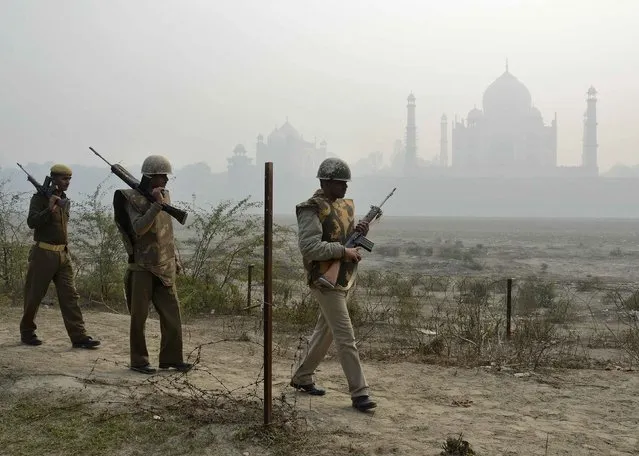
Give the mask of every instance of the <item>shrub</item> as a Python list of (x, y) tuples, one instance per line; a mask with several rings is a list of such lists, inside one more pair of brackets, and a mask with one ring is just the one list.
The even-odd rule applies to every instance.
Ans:
[(519, 288), (516, 298), (516, 307), (519, 312), (525, 313), (529, 313), (540, 308), (552, 308), (556, 295), (553, 282), (546, 282), (534, 277), (525, 281)]
[(106, 192), (99, 184), (94, 193), (88, 195), (72, 209), (75, 214), (71, 240), (75, 248), (71, 250), (76, 264), (76, 280), (79, 293), (90, 301), (109, 302), (123, 302), (123, 278), (127, 263), (127, 255), (122, 243), (121, 236), (114, 221), (112, 207), (104, 203)]

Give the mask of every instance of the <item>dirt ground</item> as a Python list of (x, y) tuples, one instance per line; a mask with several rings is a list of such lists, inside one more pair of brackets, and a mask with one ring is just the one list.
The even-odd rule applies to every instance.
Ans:
[[(495, 372), (489, 368), (463, 369), (420, 364), (365, 361), (364, 368), (378, 407), (374, 413), (362, 414), (352, 409), (341, 368), (334, 358), (325, 360), (318, 374), (318, 383), (327, 389), (327, 396), (314, 398), (293, 391), (287, 386), (295, 356), (295, 347), (276, 346), (274, 351), (273, 397), (285, 395), (306, 419), (308, 432), (323, 432), (323, 443), (304, 453), (310, 455), (438, 455), (446, 437), (462, 434), (479, 455), (639, 455), (639, 377), (636, 372), (613, 368), (609, 370), (557, 370), (533, 373), (512, 371)], [(11, 382), (0, 382), (8, 395), (19, 396), (48, 390), (54, 395), (62, 389), (99, 393), (104, 383), (128, 385), (148, 379), (128, 370), (128, 316), (96, 311), (84, 311), (89, 333), (103, 342), (98, 351), (71, 349), (57, 308), (42, 308), (38, 316), (39, 336), (46, 342), (38, 348), (19, 344), (18, 329), (20, 308), (0, 308), (0, 379), (14, 378)], [(229, 390), (251, 384), (261, 375), (262, 357), (259, 334), (249, 333), (244, 341), (223, 341), (203, 348), (199, 365), (187, 376), (202, 388), (219, 388), (221, 383)], [(206, 319), (185, 324), (185, 352), (190, 353), (196, 346), (226, 338), (221, 320)], [(229, 438), (217, 441), (215, 447), (201, 449), (201, 454), (222, 455), (268, 455), (270, 450)], [(159, 323), (150, 319), (147, 330), (147, 337), (152, 363), (156, 365), (159, 342)], [(207, 372), (211, 372), (219, 380), (218, 384)], [(60, 454), (53, 450), (40, 454)], [(81, 382), (90, 377), (93, 382)]]

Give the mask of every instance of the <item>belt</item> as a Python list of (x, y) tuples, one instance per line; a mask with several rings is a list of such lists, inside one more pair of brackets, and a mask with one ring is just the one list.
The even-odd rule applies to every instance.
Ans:
[(59, 245), (51, 244), (40, 241), (38, 241), (37, 243), (36, 241), (36, 246), (40, 248), (45, 250), (59, 252), (63, 251), (67, 249), (67, 245)]

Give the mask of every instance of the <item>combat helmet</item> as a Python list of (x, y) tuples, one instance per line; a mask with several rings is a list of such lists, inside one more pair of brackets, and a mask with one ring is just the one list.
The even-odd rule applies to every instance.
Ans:
[(141, 173), (145, 175), (170, 174), (172, 173), (172, 169), (171, 165), (169, 161), (166, 157), (159, 155), (149, 155), (144, 161), (141, 167)]
[(333, 157), (324, 160), (320, 165), (316, 177), (321, 180), (326, 180), (351, 181), (351, 172), (347, 163), (339, 158)]

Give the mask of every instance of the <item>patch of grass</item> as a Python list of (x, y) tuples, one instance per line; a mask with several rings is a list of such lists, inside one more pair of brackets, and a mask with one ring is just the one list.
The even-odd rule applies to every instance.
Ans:
[(157, 390), (142, 399), (124, 396), (111, 400), (90, 398), (80, 392), (31, 392), (27, 395), (18, 395), (3, 389), (0, 393), (0, 453), (15, 456), (30, 456), (34, 454), (62, 455), (113, 455), (144, 456), (151, 454), (162, 456), (201, 454), (211, 454), (209, 449), (214, 448), (221, 454), (241, 454), (247, 446), (268, 450), (271, 456), (288, 456), (303, 454), (317, 445), (320, 434), (305, 434), (306, 420), (297, 418), (297, 410), (290, 404), (277, 402), (273, 410), (273, 424), (268, 427), (262, 426), (262, 401), (250, 399), (249, 395), (237, 398), (213, 394), (204, 398), (202, 390), (190, 398), (172, 391)]
[(293, 456), (307, 453), (304, 451), (312, 447), (313, 436), (305, 433), (299, 433), (297, 427), (291, 424), (290, 426), (276, 426), (266, 427), (262, 425), (255, 425), (243, 427), (235, 433), (233, 437), (235, 441), (244, 443), (249, 442), (269, 449), (272, 456)]
[[(163, 416), (160, 420), (154, 419), (152, 414), (143, 412), (136, 408), (115, 412), (96, 407), (89, 402), (77, 396), (35, 395), (18, 397), (5, 403), (0, 414), (0, 446), (6, 453), (16, 456), (39, 454), (70, 455), (85, 455), (138, 454), (135, 448), (145, 448), (144, 454), (151, 452), (158, 454), (187, 454), (197, 446), (187, 438), (188, 424), (172, 416)], [(170, 437), (182, 434), (186, 437), (178, 442), (170, 442)]]

